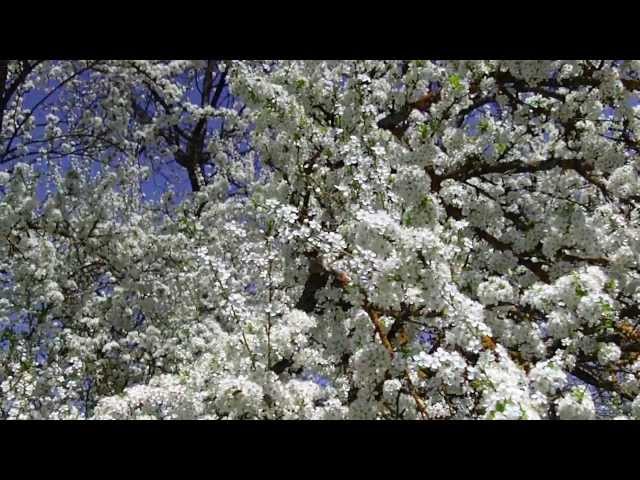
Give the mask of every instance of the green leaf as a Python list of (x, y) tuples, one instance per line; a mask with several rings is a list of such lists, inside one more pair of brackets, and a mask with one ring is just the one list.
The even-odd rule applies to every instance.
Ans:
[(520, 410), (521, 418), (524, 420), (528, 420), (528, 416), (526, 412), (522, 406), (520, 406)]
[(483, 390), (488, 386), (486, 381), (480, 379), (476, 379), (471, 382), (472, 389), (473, 388), (478, 391)]
[(434, 133), (434, 134), (441, 133), (439, 132), (440, 126), (440, 121), (436, 119), (430, 121), (428, 125), (430, 129), (430, 131)]
[(496, 411), (502, 413), (506, 410), (506, 402), (504, 401), (499, 401), (496, 405)]
[(267, 236), (271, 235), (272, 232), (274, 227), (274, 220), (272, 219), (268, 219), (266, 233)]
[(586, 390), (577, 388), (572, 391), (572, 394), (581, 404), (585, 396), (585, 391)]
[(184, 217), (179, 220), (179, 231), (190, 237), (192, 237), (196, 234), (195, 226), (192, 221), (191, 221), (185, 217)]
[(497, 152), (498, 156), (500, 156), (504, 154), (506, 151), (508, 147), (507, 144), (501, 143), (499, 143), (495, 145), (496, 154)]
[(451, 85), (453, 89), (457, 91), (462, 89), (462, 85), (461, 80), (459, 75), (455, 74), (454, 74), (449, 77), (450, 86)]
[(421, 137), (423, 140), (428, 138), (430, 130), (429, 125), (425, 123), (423, 123), (419, 125), (419, 129)]
[(614, 312), (614, 308), (609, 304), (603, 301), (599, 302), (602, 312), (602, 322), (600, 325), (600, 330), (607, 329), (612, 329), (614, 326), (614, 319), (615, 315)]
[(588, 292), (585, 290), (579, 279), (577, 275), (574, 275), (573, 280), (574, 285), (575, 289), (575, 293), (578, 298), (581, 298), (586, 296)]

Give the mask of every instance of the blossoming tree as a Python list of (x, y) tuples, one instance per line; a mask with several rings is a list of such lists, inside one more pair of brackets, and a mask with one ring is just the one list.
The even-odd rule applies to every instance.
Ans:
[[(446, 418), (575, 419), (640, 417), (640, 238), (638, 228), (638, 99), (640, 62), (614, 61), (413, 61), (151, 62), (107, 61), (99, 62), (43, 62), (27, 72), (30, 62), (9, 62), (0, 73), (1, 149), (17, 148), (1, 174), (0, 223), (0, 415), (4, 418), (76, 418), (427, 419)], [(192, 195), (177, 203), (168, 191), (159, 201), (144, 201), (140, 187), (165, 158), (186, 171)], [(42, 103), (42, 127), (27, 106), (30, 90), (59, 88), (54, 101)]]

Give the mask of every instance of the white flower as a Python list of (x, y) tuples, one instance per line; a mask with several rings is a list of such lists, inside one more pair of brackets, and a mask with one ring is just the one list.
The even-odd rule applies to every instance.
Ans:
[(557, 408), (559, 418), (565, 420), (586, 420), (595, 418), (595, 406), (590, 393), (585, 386), (578, 386), (573, 388), (558, 401)]
[(598, 361), (603, 364), (615, 363), (620, 359), (621, 355), (621, 350), (616, 344), (612, 343), (604, 343), (599, 346), (597, 357), (598, 355)]
[(534, 384), (538, 390), (545, 394), (552, 395), (564, 387), (567, 382), (567, 378), (566, 374), (557, 364), (552, 361), (544, 361), (538, 363), (529, 373), (529, 377), (533, 380)]
[(502, 302), (508, 302), (513, 300), (514, 290), (507, 280), (497, 277), (491, 277), (490, 279), (482, 283), (478, 287), (478, 296), (481, 302), (485, 305), (490, 305)]
[(636, 418), (634, 419), (640, 420), (640, 395), (638, 395), (634, 400), (632, 403), (632, 415)]

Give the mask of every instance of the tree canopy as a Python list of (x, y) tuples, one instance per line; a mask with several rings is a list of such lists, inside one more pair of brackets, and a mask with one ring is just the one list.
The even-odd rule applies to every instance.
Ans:
[(0, 61), (0, 418), (92, 419), (561, 419), (640, 418), (640, 184), (638, 180), (640, 61), (49, 61)]

